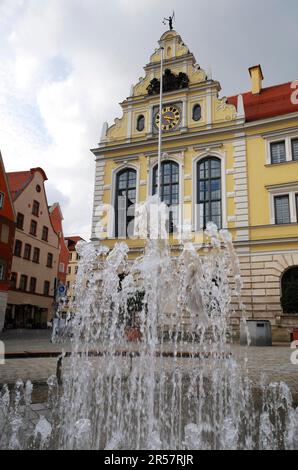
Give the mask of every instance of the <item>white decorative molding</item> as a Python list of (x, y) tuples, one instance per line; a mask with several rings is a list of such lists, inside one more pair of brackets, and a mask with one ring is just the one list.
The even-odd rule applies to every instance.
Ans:
[(97, 225), (101, 218), (100, 212), (98, 208), (103, 204), (104, 188), (104, 179), (105, 161), (97, 160), (96, 163), (95, 171), (94, 190), (93, 205), (92, 222), (92, 226), (91, 239), (96, 239), (97, 237), (96, 235)]
[(106, 140), (108, 128), (108, 122), (104, 122), (102, 128), (100, 142), (105, 142)]
[(243, 96), (240, 94), (237, 99), (237, 118), (244, 119), (245, 119), (245, 112), (244, 107)]
[(289, 183), (287, 184), (281, 185), (265, 186), (269, 194), (270, 216), (270, 223), (274, 225), (275, 223), (275, 209), (274, 198), (277, 196), (289, 196), (290, 215), (290, 219), (291, 223), (298, 223), (297, 216), (296, 199), (296, 195), (298, 192), (298, 184)]
[[(267, 165), (271, 165), (271, 144), (276, 142), (285, 141), (286, 157), (286, 162), (290, 162), (294, 161), (293, 160), (292, 149), (292, 145), (291, 143), (292, 139), (298, 139), (298, 136), (297, 129), (295, 133), (291, 132), (290, 134), (287, 132), (281, 132), (273, 134), (271, 134), (268, 138), (264, 139), (266, 140), (266, 163)], [(275, 164), (273, 165), (282, 165), (284, 162)]]
[(126, 156), (114, 158), (113, 161), (116, 164), (126, 164), (130, 161), (134, 161), (139, 160), (139, 155), (134, 155), (130, 156)]
[[(246, 158), (247, 158), (246, 149), (245, 134), (241, 133), (235, 137), (237, 137), (233, 144), (234, 150), (234, 186), (235, 200), (234, 198), (235, 206), (235, 226), (238, 228), (247, 227), (249, 224), (248, 199), (248, 186), (247, 167)], [(244, 241), (246, 234), (242, 231), (236, 233), (236, 240)], [(248, 234), (246, 239), (248, 240)]]
[(210, 87), (207, 91), (206, 104), (206, 123), (209, 128), (212, 124), (212, 91)]

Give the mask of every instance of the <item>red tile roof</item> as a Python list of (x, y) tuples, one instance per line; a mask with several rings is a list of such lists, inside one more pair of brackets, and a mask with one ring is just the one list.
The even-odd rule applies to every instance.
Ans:
[(43, 169), (39, 168), (33, 168), (27, 171), (13, 172), (11, 172), (7, 173), (7, 176), (10, 189), (13, 201), (14, 201), (25, 188), (31, 180), (35, 172), (38, 171), (43, 175), (44, 180), (47, 180), (47, 177)]
[(17, 199), (16, 198), (22, 190), (26, 187), (31, 176), (31, 175), (30, 171), (21, 171), (23, 172), (19, 172), (7, 173), (8, 180), (13, 200)]
[(78, 236), (74, 236), (70, 237), (64, 237), (66, 242), (67, 242), (69, 252), (70, 251), (75, 251), (75, 247), (78, 242), (82, 240), (83, 241), (85, 241), (82, 237)]
[[(287, 83), (261, 89), (260, 94), (253, 94), (250, 92), (242, 93), (246, 120), (248, 122), (293, 113), (298, 111), (298, 104), (292, 104), (291, 97), (295, 90), (291, 86), (292, 81)], [(237, 108), (237, 95), (228, 97), (227, 102), (233, 105)]]
[(84, 240), (82, 237), (78, 236), (72, 236), (70, 237), (65, 237), (66, 240), (68, 240), (72, 241), (77, 242), (81, 240), (85, 241)]

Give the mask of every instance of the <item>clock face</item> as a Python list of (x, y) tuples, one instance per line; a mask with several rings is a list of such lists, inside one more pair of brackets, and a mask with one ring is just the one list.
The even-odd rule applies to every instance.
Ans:
[(157, 128), (161, 127), (163, 131), (170, 131), (176, 129), (180, 122), (180, 111), (178, 107), (174, 105), (167, 105), (162, 108), (162, 117), (160, 120), (160, 112), (156, 113), (155, 118), (155, 124)]

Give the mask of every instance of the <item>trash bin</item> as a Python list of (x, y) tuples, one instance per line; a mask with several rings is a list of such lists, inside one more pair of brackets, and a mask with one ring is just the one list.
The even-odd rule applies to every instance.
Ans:
[(258, 320), (250, 320), (241, 323), (240, 338), (240, 344), (243, 346), (247, 346), (248, 342), (247, 337), (247, 331), (250, 338), (250, 346), (272, 346), (272, 340), (271, 325), (270, 321)]

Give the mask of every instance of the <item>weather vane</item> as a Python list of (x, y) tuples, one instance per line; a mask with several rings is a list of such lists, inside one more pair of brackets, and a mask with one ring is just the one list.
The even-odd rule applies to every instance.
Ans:
[(169, 16), (169, 18), (164, 18), (163, 23), (165, 25), (167, 21), (169, 24), (169, 29), (172, 30), (173, 30), (173, 21), (175, 17), (175, 15), (174, 10), (172, 16)]

